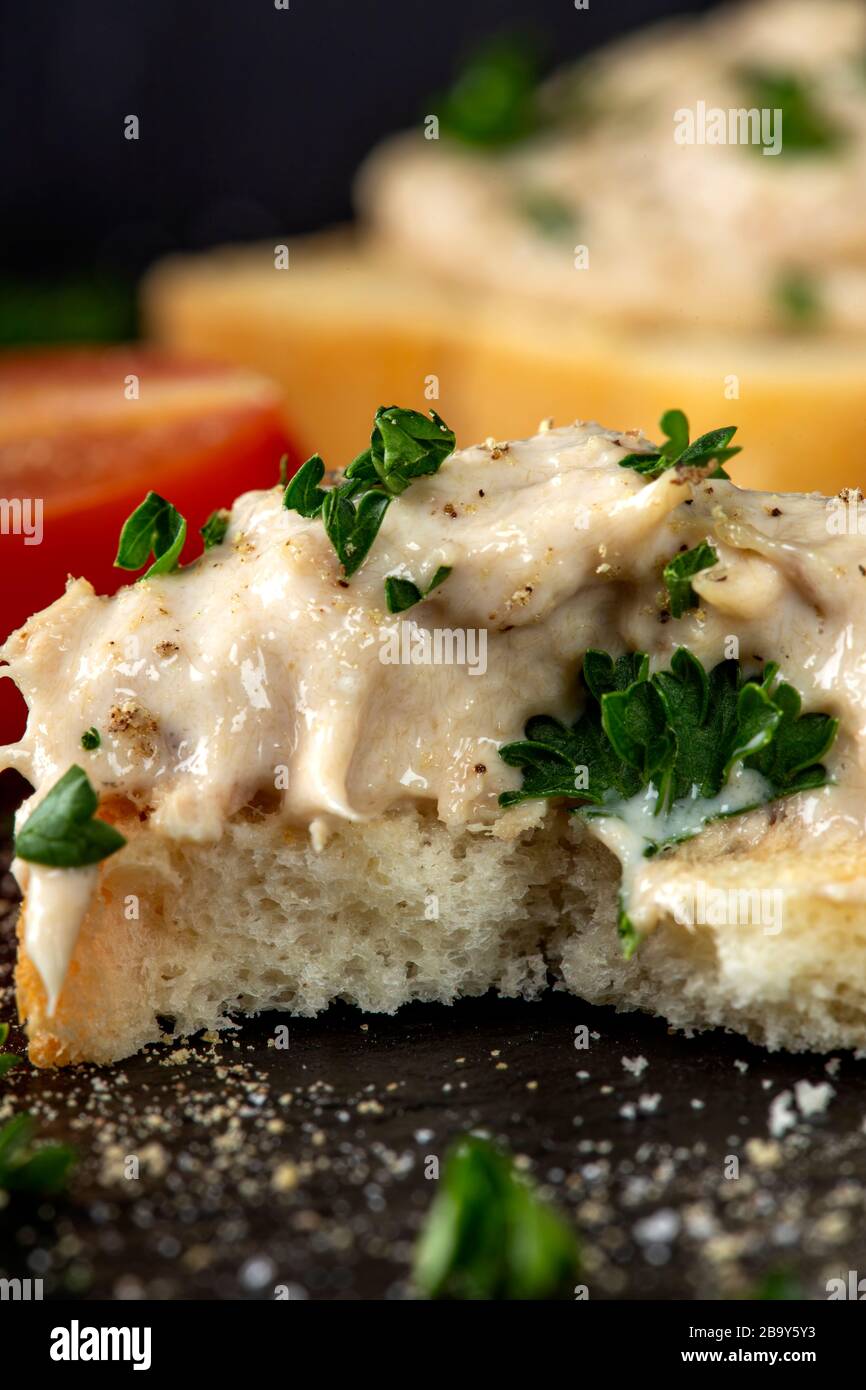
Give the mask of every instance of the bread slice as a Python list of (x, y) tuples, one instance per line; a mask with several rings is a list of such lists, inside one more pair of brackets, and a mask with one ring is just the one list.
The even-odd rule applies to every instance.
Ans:
[[(535, 301), (525, 294), (440, 278), (425, 262), (413, 263), (392, 246), (346, 233), (290, 243), (288, 270), (276, 269), (274, 244), (220, 250), (164, 261), (143, 283), (143, 316), (150, 335), (165, 347), (250, 367), (268, 374), (284, 389), (288, 425), (303, 451), (318, 451), (331, 466), (343, 466), (367, 432), (370, 403), (398, 400), (421, 411), (433, 405), (463, 439), (520, 438), (534, 431), (540, 418), (626, 419), (653, 437), (661, 411), (672, 405), (686, 405), (696, 433), (716, 426), (721, 414), (749, 440), (749, 451), (730, 468), (739, 484), (768, 491), (833, 491), (866, 481), (861, 466), (851, 459), (850, 440), (862, 426), (861, 388), (866, 370), (866, 344), (857, 339), (691, 328), (627, 328), (592, 320), (569, 305)], [(332, 409), (336, 383), (341, 410)]]
[[(747, 493), (716, 474), (717, 441), (706, 464), (665, 467), (644, 438), (584, 423), (442, 454), (446, 425), (394, 408), (377, 417), (375, 437), (433, 440), (440, 452), (387, 509), (360, 566), (346, 569), (328, 528), (293, 487), (268, 489), (238, 497), (221, 540), (185, 567), (145, 577), (107, 598), (81, 579), (7, 641), (1, 653), (31, 707), (26, 736), (1, 755), (36, 787), (16, 826), (19, 880), (25, 889), (18, 974), (19, 1005), (37, 1064), (117, 1060), (172, 1029), (182, 1036), (271, 1008), (310, 1016), (341, 999), (373, 1012), (496, 990), (533, 997), (551, 983), (594, 1003), (649, 1009), (681, 1027), (729, 1026), (773, 1047), (825, 1049), (866, 1044), (866, 839), (863, 835), (862, 547), (852, 500), (839, 534), (825, 498)], [(683, 592), (681, 558), (703, 559)]]
[(231, 819), (218, 843), (202, 846), (156, 836), (130, 807), (108, 804), (100, 812), (129, 838), (126, 850), (102, 864), (99, 889), (80, 936), (56, 1014), (47, 1017), (45, 990), (24, 946), (24, 915), (19, 925), (18, 1000), (35, 1065), (114, 1061), (166, 1036), (230, 1027), (233, 1015), (275, 1009), (310, 1017), (340, 999), (367, 1011), (391, 1013), (412, 1000), (447, 1002), (495, 989), (502, 995), (535, 998), (551, 983), (595, 1004), (653, 1011), (685, 1030), (723, 1025), (771, 1048), (830, 1050), (866, 1043), (866, 909), (845, 895), (866, 877), (863, 851), (841, 843), (817, 856), (803, 852), (802, 827), (779, 806), (741, 818), (736, 832), (717, 824), (665, 859), (665, 882), (727, 889), (760, 882), (776, 885), (784, 897), (784, 937), (750, 923), (689, 928), (667, 914), (631, 960), (624, 960), (616, 928), (619, 863), (565, 810), (507, 812), (492, 832), (451, 831), (431, 814), (401, 809), (364, 825), (345, 824), (320, 848), (269, 810), (250, 805)]

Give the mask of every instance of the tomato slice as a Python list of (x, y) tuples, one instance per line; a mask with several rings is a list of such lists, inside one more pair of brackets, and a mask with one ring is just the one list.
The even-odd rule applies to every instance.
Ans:
[[(160, 353), (134, 348), (10, 354), (0, 358), (0, 631), (2, 638), (62, 594), (68, 574), (86, 576), (99, 592), (110, 593), (134, 577), (113, 567), (121, 525), (150, 489), (168, 498), (189, 522), (184, 560), (201, 552), (199, 528), (214, 509), (230, 505), (239, 492), (273, 485), (278, 480), (280, 456), (289, 454), (289, 473), (298, 464), (283, 423), (281, 391), (271, 381), (243, 369), (181, 361)], [(0, 680), (0, 743), (20, 738), (26, 716), (23, 701), (10, 680)]]

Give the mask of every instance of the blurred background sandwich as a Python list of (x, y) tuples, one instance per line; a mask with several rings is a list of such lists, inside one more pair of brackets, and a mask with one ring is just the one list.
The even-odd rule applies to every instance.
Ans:
[(861, 0), (751, 0), (702, 15), (663, 20), (560, 67), (555, 45), (546, 46), (555, 71), (542, 82), (530, 41), (496, 35), (470, 55), (450, 90), (430, 95), (411, 129), (375, 147), (354, 183), (358, 224), (345, 234), (228, 249), (160, 264), (144, 285), (145, 320), (159, 342), (263, 369), (280, 379), (299, 436), (350, 459), (371, 398), (438, 401), (462, 440), (527, 433), (552, 409), (559, 419), (622, 417), (652, 433), (665, 400), (685, 401), (700, 430), (725, 415), (748, 439), (747, 485), (772, 489), (834, 489), (859, 480), (849, 443), (862, 424), (866, 350), (866, 10)]

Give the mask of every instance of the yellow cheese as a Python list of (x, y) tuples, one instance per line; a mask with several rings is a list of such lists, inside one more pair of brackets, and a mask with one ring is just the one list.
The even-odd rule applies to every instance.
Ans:
[(289, 269), (276, 269), (273, 244), (168, 260), (153, 271), (144, 286), (144, 314), (152, 336), (166, 346), (262, 370), (278, 381), (286, 394), (288, 422), (301, 448), (322, 453), (329, 466), (343, 466), (365, 445), (372, 402), (438, 409), (464, 445), (497, 436), (524, 437), (547, 415), (564, 424), (576, 419), (617, 419), (654, 436), (661, 411), (673, 405), (687, 410), (694, 434), (722, 423), (738, 425), (746, 452), (730, 468), (739, 484), (766, 490), (834, 492), (844, 486), (866, 483), (866, 465), (853, 446), (866, 418), (866, 342), (817, 334), (725, 333), (616, 328), (578, 319), (575, 310), (436, 280), (367, 242), (332, 234), (289, 246)]

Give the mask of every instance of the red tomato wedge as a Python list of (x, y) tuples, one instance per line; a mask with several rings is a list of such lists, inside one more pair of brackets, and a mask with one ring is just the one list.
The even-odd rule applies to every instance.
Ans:
[[(121, 525), (150, 489), (165, 496), (189, 522), (184, 561), (201, 552), (200, 528), (214, 509), (229, 506), (240, 492), (276, 484), (281, 455), (289, 454), (289, 473), (298, 465), (283, 425), (281, 392), (271, 381), (242, 369), (185, 362), (135, 347), (113, 349), (58, 351), (0, 356), (0, 639), (61, 595), (68, 575), (87, 577), (98, 591), (108, 593), (136, 577), (113, 567)], [(0, 743), (20, 738), (27, 713), (12, 681), (0, 679)]]

